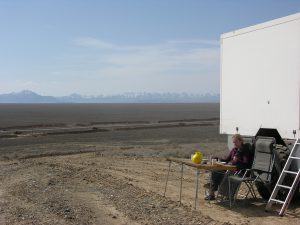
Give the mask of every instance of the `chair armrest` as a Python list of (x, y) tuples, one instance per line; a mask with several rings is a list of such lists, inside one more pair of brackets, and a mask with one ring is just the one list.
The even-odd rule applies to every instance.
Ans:
[[(247, 174), (251, 172), (251, 169), (247, 169), (243, 170), (240, 170), (234, 173), (234, 175), (237, 175), (243, 177), (241, 178), (245, 178), (247, 175)], [(241, 176), (242, 175), (244, 176)]]
[(246, 169), (244, 175), (243, 173), (243, 177), (241, 178), (245, 178), (249, 172), (250, 173), (251, 173), (251, 169)]

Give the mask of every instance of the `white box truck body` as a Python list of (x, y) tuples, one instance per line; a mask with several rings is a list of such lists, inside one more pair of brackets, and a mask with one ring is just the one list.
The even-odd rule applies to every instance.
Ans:
[[(269, 199), (271, 193), (281, 173), (293, 146), (292, 143), (295, 139), (300, 138), (300, 13), (292, 15), (256, 25), (221, 35), (221, 55), (220, 110), (220, 134), (228, 134), (228, 145), (230, 149), (231, 135), (238, 133), (244, 136), (248, 136), (253, 144), (255, 151), (258, 151), (255, 140), (271, 139), (275, 141), (271, 151), (274, 156), (273, 161), (265, 162), (265, 166), (272, 167), (271, 181), (267, 180), (261, 183), (255, 183), (258, 191), (264, 199)], [(295, 172), (299, 171), (300, 167), (300, 160), (293, 160), (290, 169)], [(293, 181), (293, 175), (287, 175), (289, 180), (285, 179), (283, 184), (291, 187), (291, 181)], [(297, 149), (293, 156), (300, 157), (300, 147), (298, 144)], [(285, 195), (287, 190), (280, 190), (281, 194)], [(300, 195), (300, 188), (298, 188), (297, 195)]]
[(241, 135), (255, 136), (260, 128), (267, 128), (276, 129), (282, 138), (291, 139), (299, 137), (300, 119), (300, 12), (286, 17), (274, 20), (221, 35), (221, 89), (220, 94), (221, 98), (220, 111), (220, 133), (225, 134), (234, 134), (238, 131)]

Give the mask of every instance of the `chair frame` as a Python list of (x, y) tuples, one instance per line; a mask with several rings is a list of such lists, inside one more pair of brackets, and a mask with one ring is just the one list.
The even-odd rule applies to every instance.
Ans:
[[(236, 205), (236, 201), (240, 187), (242, 183), (245, 183), (248, 189), (248, 190), (244, 198), (245, 199), (249, 198), (248, 197), (250, 193), (254, 199), (258, 199), (254, 189), (254, 184), (259, 180), (265, 184), (267, 184), (267, 182), (260, 177), (263, 174), (267, 174), (267, 179), (268, 181), (271, 177), (272, 170), (274, 163), (275, 159), (275, 155), (271, 150), (271, 154), (270, 161), (268, 171), (265, 171), (253, 168), (244, 170), (237, 171), (236, 173), (232, 175), (228, 174), (227, 176), (224, 176), (224, 180), (221, 182), (220, 186), (226, 184), (226, 180), (228, 184), (228, 195), (230, 206), (231, 208), (232, 206), (232, 201)], [(231, 190), (232, 183), (231, 178), (236, 177), (240, 176), (239, 182), (235, 190)], [(264, 137), (258, 137), (256, 141), (260, 138), (268, 139), (270, 138)], [(257, 156), (254, 156), (254, 160), (252, 166), (252, 168), (255, 164), (255, 157)], [(275, 140), (276, 139), (272, 138), (273, 144), (275, 144)], [(243, 176), (241, 176), (242, 171), (243, 172), (244, 172)], [(255, 154), (257, 154), (256, 151), (255, 149)], [(233, 191), (234, 193), (231, 192)]]

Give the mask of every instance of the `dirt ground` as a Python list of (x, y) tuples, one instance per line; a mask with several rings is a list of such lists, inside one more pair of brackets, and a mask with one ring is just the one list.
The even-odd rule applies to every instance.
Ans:
[[(110, 225), (125, 224), (266, 224), (298, 224), (300, 213), (300, 208), (294, 205), (290, 207), (285, 217), (279, 217), (276, 211), (268, 213), (264, 212), (265, 203), (261, 200), (254, 201), (239, 201), (237, 205), (230, 209), (227, 202), (219, 203), (215, 201), (205, 202), (204, 197), (205, 191), (202, 186), (206, 181), (207, 174), (203, 172), (200, 177), (200, 184), (198, 208), (194, 210), (195, 182), (195, 170), (189, 167), (184, 168), (182, 204), (179, 204), (180, 166), (172, 163), (169, 184), (168, 182), (166, 197), (163, 197), (164, 188), (168, 165), (164, 157), (144, 157), (142, 152), (148, 150), (141, 147), (129, 147), (106, 146), (100, 151), (57, 156), (41, 156), (23, 159), (4, 159), (0, 161), (0, 224), (106, 224)], [(160, 146), (161, 150), (169, 146)], [(150, 145), (149, 150), (154, 147)], [(156, 150), (160, 148), (156, 145)]]
[(210, 224), (256, 224), (271, 225), (275, 224), (290, 225), (298, 223), (300, 215), (300, 202), (291, 204), (285, 217), (278, 217), (278, 207), (268, 214), (264, 210), (266, 203), (261, 200), (239, 200), (237, 205), (230, 209), (228, 202), (204, 201), (205, 191), (203, 184), (207, 182), (208, 173), (202, 172), (200, 176), (199, 197), (197, 203), (198, 207), (194, 210), (196, 175), (195, 169), (184, 166), (182, 205), (179, 201), (180, 177), (181, 166), (172, 162), (166, 197), (163, 196), (168, 167), (166, 157), (187, 158), (198, 149), (207, 157), (211, 155), (221, 156), (227, 153), (227, 135), (219, 135), (219, 104), (211, 104), (119, 105), (90, 105), (0, 105), (0, 225), (54, 224), (85, 225), (127, 225)]

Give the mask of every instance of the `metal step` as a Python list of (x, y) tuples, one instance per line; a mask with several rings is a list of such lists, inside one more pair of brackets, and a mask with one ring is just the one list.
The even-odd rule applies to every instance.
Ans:
[(290, 156), (290, 159), (295, 159), (300, 160), (300, 157)]
[(281, 204), (284, 204), (286, 202), (276, 199), (270, 199), (270, 201), (277, 202)]
[(297, 175), (297, 172), (285, 170), (283, 170), (283, 172), (291, 174)]
[(291, 189), (291, 187), (290, 186), (280, 185), (279, 184), (276, 186), (287, 189)]
[[(300, 150), (296, 145), (300, 145), (300, 139), (297, 139), (296, 142), (293, 147), (282, 171), (276, 184), (274, 189), (273, 190), (269, 200), (266, 206), (266, 210), (268, 210), (272, 207), (272, 203), (274, 202), (282, 204), (282, 207), (279, 213), (280, 216), (283, 216), (285, 212), (288, 207), (293, 196), (294, 192), (296, 188), (299, 183), (300, 177), (300, 169), (298, 172), (286, 170), (291, 166), (292, 160), (300, 160), (300, 157), (294, 156), (296, 152)], [(286, 174), (291, 174), (296, 175), (294, 178), (293, 184), (291, 186), (281, 185), (284, 181)], [(284, 200), (284, 201), (276, 199), (277, 196), (280, 188), (284, 188), (289, 190), (289, 191), (287, 195)]]

